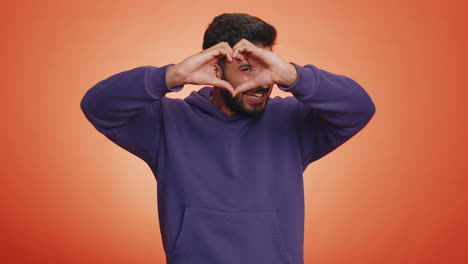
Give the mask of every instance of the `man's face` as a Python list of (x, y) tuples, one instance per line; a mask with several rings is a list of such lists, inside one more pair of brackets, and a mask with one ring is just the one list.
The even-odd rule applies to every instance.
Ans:
[[(257, 87), (240, 94), (236, 95), (236, 97), (232, 97), (231, 93), (225, 89), (221, 89), (221, 94), (225, 104), (238, 114), (252, 116), (259, 116), (264, 112), (267, 102), (272, 90), (273, 85), (269, 85), (267, 86)], [(246, 60), (240, 61), (235, 60), (231, 63), (224, 63), (221, 79), (225, 80), (231, 84), (235, 88), (241, 84), (251, 79), (252, 70), (249, 64)], [(261, 48), (272, 51), (271, 47), (261, 47)]]

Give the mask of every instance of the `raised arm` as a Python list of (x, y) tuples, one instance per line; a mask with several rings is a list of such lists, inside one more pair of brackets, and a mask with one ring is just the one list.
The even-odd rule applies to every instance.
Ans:
[(87, 118), (97, 130), (114, 142), (149, 163), (154, 162), (154, 155), (160, 135), (161, 109), (160, 101), (166, 93), (181, 90), (184, 86), (169, 87), (166, 82), (166, 73), (169, 65), (159, 68), (151, 66), (145, 66), (136, 68), (115, 74), (99, 82), (86, 92), (81, 101), (81, 108)]
[(258, 47), (244, 39), (234, 46), (233, 59), (246, 59), (252, 68), (252, 78), (234, 89), (236, 95), (252, 88), (276, 83), (281, 90), (291, 92), (300, 103), (296, 104), (298, 108), (299, 134), (301, 146), (302, 162), (304, 168), (310, 163), (324, 156), (349, 139), (364, 127), (375, 113), (374, 103), (364, 89), (355, 81), (347, 77), (319, 69), (312, 65), (307, 65), (303, 67), (285, 61), (272, 52)]
[(291, 86), (287, 87), (278, 85), (281, 90), (290, 92), (302, 103), (299, 117), (300, 127), (299, 134), (301, 143), (302, 161), (304, 168), (310, 163), (321, 158), (345, 142), (360, 131), (370, 120), (375, 112), (375, 106), (369, 95), (357, 82), (345, 76), (328, 72), (311, 65), (306, 65), (303, 67), (293, 64), (296, 68), (298, 75), (297, 81)]
[(93, 124), (95, 128), (115, 143), (146, 161), (149, 165), (155, 165), (156, 157), (163, 119), (161, 113), (162, 109), (161, 99), (169, 92), (180, 91), (185, 84), (211, 85), (224, 88), (233, 93), (233, 87), (227, 82), (217, 77), (214, 66), (220, 58), (226, 57), (228, 62), (232, 62), (232, 48), (226, 43), (221, 43), (194, 55), (175, 65), (167, 65), (163, 67), (144, 66), (115, 74), (101, 81), (88, 90), (81, 101), (81, 108), (88, 120)]

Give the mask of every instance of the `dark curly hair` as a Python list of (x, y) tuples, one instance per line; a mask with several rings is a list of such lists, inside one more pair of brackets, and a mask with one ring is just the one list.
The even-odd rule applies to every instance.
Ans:
[(239, 41), (244, 38), (253, 43), (259, 45), (266, 47), (271, 47), (275, 44), (277, 32), (273, 26), (260, 19), (260, 18), (241, 13), (225, 13), (215, 17), (206, 30), (204, 34), (203, 49), (209, 48), (221, 42), (227, 42), (232, 47)]

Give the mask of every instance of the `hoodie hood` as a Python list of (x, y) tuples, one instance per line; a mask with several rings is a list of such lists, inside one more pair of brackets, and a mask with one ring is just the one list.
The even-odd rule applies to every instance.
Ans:
[(213, 92), (213, 87), (206, 86), (197, 91), (190, 92), (192, 93), (184, 99), (190, 106), (198, 109), (213, 117), (222, 121), (235, 121), (241, 119), (248, 119), (252, 117), (247, 117), (236, 114), (229, 116), (216, 107), (211, 103), (210, 98)]

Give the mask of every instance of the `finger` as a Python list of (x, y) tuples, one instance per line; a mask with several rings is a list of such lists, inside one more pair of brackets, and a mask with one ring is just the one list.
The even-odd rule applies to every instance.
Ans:
[(233, 97), (246, 91), (254, 88), (259, 87), (259, 84), (252, 79), (248, 81), (243, 83), (235, 88), (234, 90)]
[(248, 61), (251, 56), (258, 58), (258, 55), (254, 55), (259, 53), (255, 50), (249, 47), (239, 47), (238, 49), (233, 52), (237, 52), (235, 58), (239, 61), (244, 61), (242, 60)]
[(223, 88), (227, 90), (232, 94), (234, 93), (234, 89), (230, 83), (226, 81), (220, 79), (216, 79), (212, 81), (211, 85), (212, 85), (216, 87)]
[(235, 58), (233, 55), (233, 59), (234, 58), (239, 62), (240, 62), (246, 59), (247, 58), (243, 55), (245, 54), (239, 53), (237, 53)]
[(222, 59), (220, 58), (226, 57), (226, 59), (229, 63), (233, 61), (232, 54), (233, 53), (232, 49), (227, 42), (221, 42), (206, 50), (207, 53), (210, 58), (208, 59), (213, 59), (211, 58), (215, 57), (218, 59)]
[(229, 44), (226, 42), (222, 42), (220, 46), (220, 48), (225, 52), (223, 53), (226, 57), (227, 62), (231, 63), (233, 60), (233, 59), (232, 55), (233, 51)]
[(226, 58), (226, 61), (229, 63), (231, 63), (233, 60), (232, 54), (233, 52), (232, 48), (227, 44), (222, 46), (222, 50), (225, 52), (223, 53)]
[(226, 42), (219, 42), (219, 43), (209, 48), (208, 49), (208, 50), (213, 49), (224, 48), (231, 49), (230, 45)]
[(236, 49), (241, 46), (247, 46), (256, 47), (255, 45), (246, 39), (245, 38), (241, 40), (234, 45), (233, 49)]
[(239, 60), (241, 60), (243, 56), (243, 55), (240, 50), (241, 47), (239, 46), (234, 48), (233, 49), (233, 55), (232, 53), (233, 58), (235, 58)]
[(211, 56), (216, 57), (219, 59), (226, 57), (226, 59), (228, 62), (232, 62), (232, 53), (227, 50), (226, 48), (222, 47), (221, 47), (217, 49), (212, 51)]
[(234, 61), (234, 58), (232, 56), (233, 51), (231, 47), (227, 42), (222, 42), (224, 43), (223, 47), (226, 52), (226, 60), (229, 64), (230, 63)]
[(239, 54), (243, 52), (247, 52), (251, 53), (255, 51), (255, 50), (259, 48), (247, 40), (245, 39), (243, 39), (237, 43), (233, 48), (233, 57), (237, 57), (238, 55)]
[(239, 54), (246, 53), (252, 53), (256, 51), (257, 50), (252, 47), (248, 46), (240, 46), (236, 48), (235, 47), (233, 55), (235, 56)]

